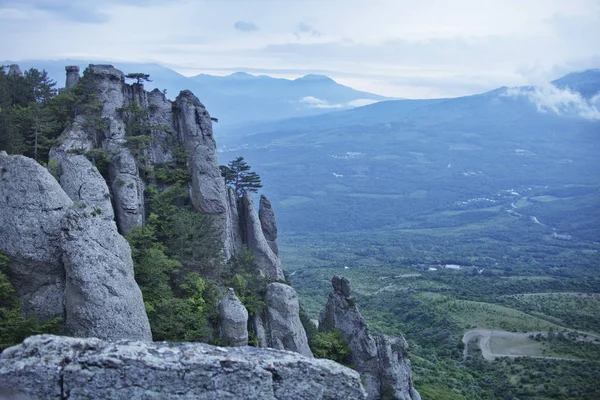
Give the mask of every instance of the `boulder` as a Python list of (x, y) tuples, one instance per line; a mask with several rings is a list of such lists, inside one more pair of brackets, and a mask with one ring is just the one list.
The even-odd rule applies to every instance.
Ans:
[(29, 399), (107, 399), (118, 400), (167, 398), (172, 399), (264, 399), (315, 399), (364, 399), (365, 395), (358, 373), (329, 360), (310, 359), (295, 353), (270, 349), (259, 349), (250, 347), (224, 348), (197, 343), (149, 343), (134, 341), (107, 342), (97, 339), (81, 339), (43, 335), (28, 338), (21, 344), (5, 350), (0, 356), (0, 394), (7, 393)]
[(265, 298), (265, 303), (266, 325), (268, 328), (267, 338), (269, 347), (294, 351), (308, 357), (312, 357), (313, 355), (308, 344), (306, 333), (299, 317), (299, 306), (298, 297), (295, 290), (291, 287), (283, 283), (276, 282), (268, 284)]
[(248, 313), (246, 309), (235, 294), (233, 289), (229, 288), (228, 293), (218, 302), (219, 321), (221, 337), (225, 345), (232, 346), (244, 346), (248, 345)]
[(17, 155), (9, 155), (1, 151), (0, 156), (0, 252), (8, 256), (11, 260), (9, 264), (9, 277), (20, 300), (22, 312), (27, 316), (34, 316), (42, 320), (63, 313), (63, 296), (65, 281), (62, 260), (60, 221), (73, 203), (48, 170), (30, 158)]
[(55, 161), (58, 169), (57, 174), (57, 178), (62, 188), (74, 202), (83, 202), (93, 207), (97, 207), (104, 216), (112, 220), (114, 216), (110, 193), (104, 179), (95, 166), (83, 155), (71, 154), (67, 152), (59, 151), (53, 149), (50, 153), (50, 159)]
[(98, 207), (78, 203), (67, 212), (61, 223), (61, 244), (66, 280), (64, 300), (65, 304), (65, 325), (70, 335), (80, 337), (96, 337), (108, 340), (116, 340), (125, 338), (151, 341), (152, 337), (148, 320), (145, 310), (141, 292), (135, 281), (130, 248), (126, 240), (118, 233), (117, 228), (110, 215), (104, 215)]
[(64, 317), (67, 334), (78, 336), (92, 336), (108, 339), (129, 339), (152, 340), (140, 290), (133, 278), (133, 268), (129, 246), (123, 237), (118, 234), (111, 210), (105, 211), (107, 187), (95, 168), (84, 157), (61, 152), (60, 176), (70, 176), (65, 187), (78, 202), (73, 202), (52, 175), (34, 160), (21, 156), (8, 156), (4, 151), (0, 156), (0, 251), (10, 257), (9, 277), (21, 302), (22, 311), (28, 316), (34, 316), (41, 320), (58, 314)]

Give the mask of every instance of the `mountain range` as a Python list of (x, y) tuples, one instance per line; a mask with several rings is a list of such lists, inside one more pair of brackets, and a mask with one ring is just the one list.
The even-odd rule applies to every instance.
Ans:
[(78, 65), (82, 72), (90, 64), (111, 64), (127, 73), (141, 72), (149, 74), (152, 81), (145, 84), (146, 89), (166, 89), (167, 97), (174, 99), (181, 90), (189, 89), (198, 96), (214, 117), (218, 118), (219, 124), (216, 129), (222, 126), (243, 125), (250, 122), (267, 121), (321, 114), (334, 110), (348, 109), (388, 99), (383, 96), (356, 90), (338, 83), (325, 75), (308, 75), (292, 80), (239, 72), (226, 76), (216, 76), (204, 74), (187, 77), (173, 70), (158, 64), (128, 63), (66, 59), (53, 61), (41, 60), (29, 60), (16, 62), (2, 61), (0, 65), (16, 63), (23, 69), (35, 68), (46, 70), (51, 78), (57, 81), (58, 87), (64, 87), (66, 65)]
[[(269, 184), (265, 189), (277, 209), (283, 231), (300, 233), (407, 227), (415, 228), (457, 223), (468, 215), (489, 220), (504, 214), (519, 194), (524, 197), (549, 195), (553, 199), (571, 198), (569, 201), (549, 202), (540, 213), (547, 213), (549, 225), (590, 238), (598, 234), (600, 171), (598, 156), (600, 126), (599, 99), (600, 69), (568, 75), (542, 87), (501, 88), (482, 94), (450, 99), (385, 101), (364, 107), (317, 116), (256, 124), (239, 129), (224, 129), (219, 139), (222, 162), (242, 154)], [(456, 216), (429, 221), (426, 217), (443, 211)], [(553, 214), (552, 207), (559, 204), (566, 206)], [(571, 218), (562, 219), (568, 211)]]

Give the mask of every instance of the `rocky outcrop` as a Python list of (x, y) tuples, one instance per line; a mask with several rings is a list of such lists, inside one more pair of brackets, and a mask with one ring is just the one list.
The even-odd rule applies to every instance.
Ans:
[(231, 215), (228, 211), (228, 201), (226, 189), (221, 174), (217, 158), (216, 145), (212, 129), (212, 121), (208, 112), (204, 106), (191, 91), (181, 91), (174, 104), (175, 111), (174, 116), (176, 130), (187, 154), (189, 171), (191, 175), (191, 196), (193, 205), (198, 211), (212, 216), (215, 224), (221, 235), (226, 256), (228, 258), (238, 250), (231, 234), (231, 229), (234, 222), (230, 219)]
[(275, 217), (270, 201), (263, 195), (261, 195), (259, 205), (259, 214), (258, 212), (262, 232), (269, 246), (276, 256), (280, 255), (279, 254), (277, 243), (277, 227)]
[(353, 366), (365, 381), (368, 399), (420, 400), (420, 396), (413, 386), (410, 366), (410, 362), (407, 357), (408, 345), (403, 337), (391, 339), (381, 335), (375, 339), (371, 334), (365, 321), (359, 311), (355, 300), (350, 294), (350, 284), (346, 278), (335, 276), (332, 280), (333, 290), (320, 317), (319, 326), (319, 331), (328, 331), (336, 328), (348, 345)]
[[(110, 65), (91, 65), (81, 79), (77, 67), (67, 66), (67, 90), (76, 86), (99, 100), (75, 110), (82, 113), (62, 135), (56, 147), (51, 150), (49, 167), (62, 186), (58, 190), (68, 204), (63, 205), (51, 223), (39, 225), (31, 218), (31, 233), (51, 242), (54, 255), (43, 258), (44, 266), (18, 267), (13, 271), (36, 271), (22, 279), (32, 282), (16, 284), (26, 310), (32, 310), (33, 315), (42, 315), (42, 308), (53, 314), (66, 312), (68, 330), (78, 336), (94, 335), (111, 339), (122, 337), (148, 339), (146, 316), (139, 318), (141, 300), (139, 290), (132, 280), (129, 250), (114, 229), (113, 217), (120, 232), (125, 233), (144, 223), (144, 190), (146, 182), (161, 191), (173, 184), (163, 177), (169, 169), (186, 167), (191, 178), (188, 189), (192, 203), (197, 211), (210, 217), (221, 236), (223, 253), (227, 260), (246, 244), (255, 258), (260, 274), (269, 282), (285, 280), (277, 250), (277, 227), (270, 202), (262, 195), (257, 214), (250, 192), (239, 198), (231, 189), (226, 187), (220, 173), (211, 117), (200, 101), (189, 91), (183, 91), (173, 103), (160, 90), (146, 91), (141, 83), (126, 84), (124, 74)], [(299, 321), (297, 295), (289, 286), (272, 284), (267, 294), (266, 304), (256, 319), (257, 335), (261, 344), (295, 351), (310, 356), (305, 333)], [(224, 340), (233, 344), (245, 344), (245, 336), (241, 331), (241, 309), (236, 316), (228, 316), (223, 320)], [(102, 170), (103, 177), (89, 160), (97, 161), (96, 157), (108, 160), (108, 168)], [(113, 333), (109, 332), (105, 319), (115, 315)], [(53, 305), (49, 308), (45, 302), (49, 298), (44, 291), (53, 292)], [(132, 131), (144, 145), (136, 147)], [(30, 234), (13, 232), (13, 239)], [(132, 318), (132, 328), (126, 327), (124, 321)], [(46, 278), (37, 272), (49, 270)], [(65, 289), (70, 300), (64, 300)], [(163, 178), (158, 178), (160, 168)], [(11, 255), (20, 255), (16, 250)]]
[[(0, 251), (10, 257), (9, 275), (26, 315), (44, 319), (57, 314), (64, 316), (66, 330), (69, 335), (86, 337), (93, 336), (108, 339), (129, 339), (152, 340), (140, 290), (134, 280), (130, 249), (125, 239), (118, 234), (111, 212), (103, 212), (103, 195), (98, 203), (94, 203), (96, 192), (105, 194), (109, 192), (95, 167), (80, 156), (68, 155), (61, 159), (60, 168), (82, 167), (67, 187), (77, 202), (73, 201), (49, 172), (33, 160), (22, 156), (9, 156), (2, 152), (0, 159)], [(85, 178), (90, 190), (69, 185)]]
[(80, 68), (77, 66), (67, 66), (65, 67), (66, 75), (66, 80), (65, 89), (67, 89), (71, 88), (77, 84), (79, 82), (80, 78), (79, 71), (80, 73)]
[(230, 287), (225, 296), (220, 300), (218, 304), (219, 322), (221, 337), (224, 344), (230, 346), (244, 346), (248, 345), (248, 313), (246, 309), (235, 294), (233, 289)]
[(52, 150), (50, 154), (50, 159), (56, 161), (57, 174), (57, 178), (62, 188), (73, 201), (78, 202), (82, 202), (99, 209), (101, 214), (110, 220), (113, 220), (114, 214), (109, 191), (104, 179), (98, 171), (85, 156), (67, 153), (62, 151)]
[(275, 282), (267, 285), (265, 300), (265, 306), (257, 315), (255, 319), (255, 325), (257, 325), (257, 336), (261, 347), (268, 347), (289, 350), (296, 352), (308, 357), (314, 356), (309, 348), (307, 336), (299, 317), (299, 307), (298, 296), (293, 288), (283, 283)]
[(120, 231), (126, 233), (133, 227), (142, 225), (144, 220), (144, 185), (139, 173), (135, 158), (131, 152), (126, 146), (126, 122), (118, 110), (134, 103), (131, 86), (125, 84), (124, 73), (110, 65), (90, 65), (87, 70), (98, 99), (102, 105), (101, 116), (108, 124), (107, 130), (103, 134), (101, 142), (96, 144), (97, 147), (103, 148), (112, 154), (109, 166), (109, 184), (114, 201), (116, 220)]
[(246, 191), (242, 196), (241, 203), (240, 217), (243, 222), (243, 226), (244, 242), (255, 258), (258, 267), (261, 275), (271, 280), (284, 280), (284, 277), (280, 261), (269, 245), (263, 233), (260, 220), (255, 210), (251, 193)]
[(14, 75), (19, 76), (23, 76), (23, 74), (18, 64), (11, 64), (9, 67), (8, 74), (6, 75), (10, 76)]
[(126, 240), (119, 234), (111, 215), (104, 215), (100, 208), (78, 204), (67, 212), (61, 223), (63, 259), (66, 281), (64, 298), (65, 306), (65, 326), (70, 335), (78, 337), (97, 337), (109, 340), (116, 340), (124, 338), (152, 341), (149, 323), (145, 311), (141, 292), (134, 279), (133, 265), (129, 246)]
[(35, 316), (43, 320), (54, 315), (63, 313), (63, 296), (65, 281), (62, 257), (60, 223), (67, 210), (72, 206), (73, 202), (47, 170), (33, 160), (22, 156), (9, 156), (4, 152), (0, 152), (0, 252), (10, 257), (9, 276), (21, 303), (21, 308), (26, 316)]
[(129, 341), (110, 343), (95, 339), (77, 339), (45, 335), (30, 337), (23, 344), (6, 349), (0, 357), (0, 393), (10, 393), (15, 397), (20, 395), (27, 399), (104, 399), (123, 400), (147, 398), (190, 399), (330, 399), (364, 399), (365, 395), (358, 373), (329, 360), (308, 359), (292, 352), (251, 348), (224, 348), (196, 343), (148, 343)]

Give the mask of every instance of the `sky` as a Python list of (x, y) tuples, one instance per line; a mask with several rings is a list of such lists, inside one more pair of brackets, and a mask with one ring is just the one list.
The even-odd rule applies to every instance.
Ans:
[(71, 58), (128, 62), (156, 62), (186, 75), (209, 73), (223, 75), (238, 71), (292, 78), (311, 73), (326, 74), (340, 83), (359, 89), (393, 97), (416, 98), (451, 97), (479, 93), (499, 87), (542, 83), (574, 71), (600, 67), (600, 0), (359, 0), (125, 0), (0, 0), (0, 56), (10, 60)]

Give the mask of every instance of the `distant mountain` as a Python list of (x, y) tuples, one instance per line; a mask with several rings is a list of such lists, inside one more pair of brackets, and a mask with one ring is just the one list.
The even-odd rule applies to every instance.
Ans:
[[(256, 76), (241, 72), (222, 77), (203, 74), (192, 77), (186, 77), (166, 67), (156, 64), (129, 63), (65, 59), (52, 61), (42, 60), (29, 60), (17, 62), (23, 70), (31, 68), (45, 69), (53, 79), (57, 81), (59, 87), (64, 86), (66, 65), (79, 65), (82, 72), (90, 64), (111, 64), (127, 73), (134, 72), (142, 72), (150, 74), (152, 81), (145, 84), (147, 89), (157, 88), (161, 90), (166, 89), (168, 98), (175, 98), (181, 90), (188, 89), (193, 91), (201, 100), (213, 116), (219, 119), (217, 130), (223, 126), (242, 125), (252, 122), (270, 121), (321, 114), (336, 110), (348, 109), (388, 99), (382, 96), (356, 90), (337, 83), (330, 78), (322, 75), (309, 75), (293, 80), (274, 78), (267, 76)], [(13, 63), (5, 60), (1, 65)]]
[(587, 71), (571, 73), (552, 82), (553, 85), (561, 89), (568, 89), (580, 93), (585, 98), (591, 98), (600, 93), (600, 69), (587, 70)]
[(369, 102), (385, 100), (385, 97), (355, 90), (351, 88), (337, 83), (332, 79), (323, 75), (309, 75), (293, 80), (269, 77), (264, 75), (256, 76), (241, 72), (225, 76), (215, 76), (203, 74), (190, 78), (207, 88), (223, 94), (230, 95), (244, 96), (271, 101), (276, 100), (280, 102), (298, 103), (314, 108), (320, 108), (326, 110), (345, 108), (349, 108), (351, 103), (364, 105)]
[[(364, 107), (317, 116), (247, 126), (242, 129), (224, 128), (218, 138), (223, 163), (241, 154), (269, 184), (264, 187), (275, 208), (282, 231), (307, 233), (372, 229), (410, 224), (419, 225), (420, 218), (436, 211), (447, 210), (449, 216), (501, 205), (511, 208), (511, 195), (499, 195), (511, 191), (542, 195), (563, 194), (551, 198), (566, 198), (578, 188), (585, 186), (589, 197), (582, 204), (575, 200), (551, 204), (578, 207), (570, 211), (580, 224), (582, 232), (600, 227), (600, 203), (598, 193), (600, 186), (600, 112), (597, 104), (552, 86), (544, 89), (530, 87), (502, 88), (478, 95), (450, 99), (385, 101)], [(564, 77), (556, 82), (589, 98), (597, 93), (598, 73), (593, 72)]]

